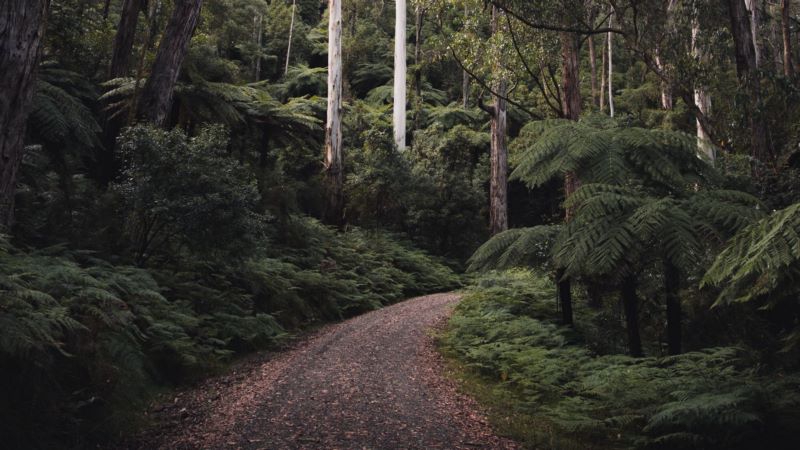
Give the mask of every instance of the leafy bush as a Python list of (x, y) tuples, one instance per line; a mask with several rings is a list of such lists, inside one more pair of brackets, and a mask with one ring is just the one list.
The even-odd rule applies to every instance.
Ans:
[(457, 308), (444, 339), (445, 349), (477, 374), (511, 405), (513, 413), (525, 416), (539, 427), (539, 433), (528, 443), (537, 448), (559, 442), (577, 447), (595, 446), (618, 448), (791, 448), (792, 433), (800, 423), (799, 375), (757, 371), (751, 357), (753, 352), (740, 348), (709, 348), (681, 355), (661, 358), (635, 358), (619, 355), (595, 355), (583, 346), (581, 337), (572, 330), (553, 325), (548, 312), (556, 296), (549, 280), (532, 272), (514, 271), (482, 278)]

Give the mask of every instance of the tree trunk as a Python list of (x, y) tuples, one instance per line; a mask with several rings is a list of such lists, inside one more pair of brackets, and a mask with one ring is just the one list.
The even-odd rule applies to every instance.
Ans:
[(394, 66), (394, 92), (393, 121), (394, 137), (397, 149), (400, 151), (405, 151), (406, 135), (406, 118), (407, 90), (406, 39), (406, 0), (397, 0), (395, 13), (395, 43)]
[(588, 43), (589, 58), (591, 77), (591, 89), (592, 103), (595, 107), (599, 107), (600, 103), (600, 99), (598, 97), (597, 75), (596, 58), (596, 54), (594, 42), (594, 37), (590, 35), (587, 39)]
[(681, 306), (679, 294), (680, 286), (680, 273), (677, 267), (669, 261), (665, 261), (664, 268), (664, 287), (666, 299), (667, 329), (667, 337), (669, 353), (672, 355), (680, 354), (682, 350), (682, 319)]
[[(288, 74), (288, 71), (290, 63), (291, 52), (294, 27), (297, 5), (296, 7), (296, 0), (293, 0), (292, 9), (292, 13), (289, 32), (288, 38), (287, 53), (285, 64), (285, 68), (284, 75)], [(259, 43), (260, 45), (260, 38)]]
[(329, 14), (328, 71), (328, 91), (327, 120), (325, 134), (325, 160), (324, 165), (326, 177), (327, 199), (325, 214), (327, 223), (340, 226), (343, 222), (343, 163), (342, 140), (342, 9), (341, 0), (328, 0)]
[(175, 85), (177, 81), (183, 61), (188, 51), (190, 41), (197, 24), (203, 0), (174, 0), (174, 10), (160, 43), (150, 74), (145, 85), (137, 111), (139, 116), (152, 123), (159, 126), (165, 126), (172, 103)]
[(781, 0), (782, 25), (783, 55), (783, 63), (785, 76), (790, 78), (794, 76), (794, 70), (793, 53), (791, 39), (791, 31), (790, 16), (791, 0)]
[(109, 71), (109, 79), (124, 77), (129, 76), (130, 64), (130, 59), (133, 52), (133, 47), (139, 14), (143, 6), (143, 0), (123, 0), (121, 8), (120, 19), (115, 37)]
[(462, 107), (465, 109), (469, 108), (469, 100), (471, 93), (471, 80), (469, 75), (466, 71), (462, 71)]
[[(507, 92), (507, 82), (503, 79), (497, 79), (494, 87), (498, 95), (494, 96), (491, 118), (491, 144), (490, 207), (490, 232), (492, 236), (508, 229), (507, 197), (508, 158), (506, 145), (507, 123), (507, 103), (505, 99)], [(501, 12), (498, 7), (492, 6), (492, 34), (499, 33), (501, 25)], [(498, 65), (494, 67), (495, 74), (499, 74), (502, 68)]]
[(414, 62), (415, 66), (414, 75), (414, 83), (415, 93), (414, 100), (415, 104), (414, 111), (414, 130), (420, 129), (421, 125), (419, 122), (423, 101), (422, 94), (422, 78), (421, 59), (422, 31), (424, 11), (419, 4), (416, 8), (415, 21), (415, 39)]
[(635, 277), (629, 275), (624, 278), (622, 283), (621, 290), (623, 305), (625, 313), (628, 342), (629, 354), (635, 357), (639, 357), (643, 356), (642, 346), (639, 327), (639, 320), (638, 311), (639, 301), (636, 290), (636, 281)]
[[(253, 58), (253, 78), (255, 82), (260, 81), (261, 77), (262, 59), (261, 55), (263, 38), (263, 14), (258, 14), (254, 19), (254, 43), (256, 47), (256, 53)], [(291, 37), (289, 43), (289, 48), (287, 51), (287, 63), (288, 61), (288, 52), (290, 52), (291, 44)], [(291, 29), (290, 31), (290, 37), (291, 35)]]
[[(714, 146), (709, 135), (704, 127), (700, 117), (709, 117), (711, 110), (711, 98), (702, 82), (695, 81), (694, 92), (694, 103), (698, 110), (696, 121), (696, 131), (698, 148), (698, 152), (703, 155), (714, 165), (716, 154)], [(699, 61), (705, 61), (705, 54), (698, 40), (700, 30), (698, 20), (693, 20), (692, 27), (691, 50), (694, 58)]]
[[(608, 74), (607, 78), (608, 90), (608, 100), (609, 112), (611, 117), (615, 116), (614, 98), (613, 89), (613, 34), (609, 31), (607, 38), (607, 42), (608, 46), (607, 50), (608, 54)], [(609, 19), (609, 27), (613, 26), (613, 12)]]
[(34, 91), (34, 75), (41, 52), (42, 37), (45, 31), (49, 0), (4, 0), (0, 5), (0, 230), (9, 228), (13, 222), (18, 169), (22, 161), (27, 120)]
[[(672, 111), (674, 104), (672, 84), (668, 80), (670, 75), (668, 66), (663, 60), (660, 47), (656, 45), (655, 52), (655, 63), (663, 78), (661, 82), (661, 108), (666, 111)], [(667, 27), (670, 32), (674, 32), (674, 22), (672, 18), (673, 12), (677, 4), (677, 0), (668, 0), (666, 11), (667, 17)]]
[(608, 33), (604, 39), (603, 46), (601, 50), (601, 80), (599, 104), (600, 112), (605, 112), (606, 108), (607, 75), (607, 52), (606, 50), (608, 46)]
[(748, 15), (751, 37), (754, 53), (755, 63), (757, 67), (761, 67), (761, 60), (762, 48), (760, 42), (759, 26), (760, 24), (760, 12), (758, 2), (760, 0), (745, 0), (745, 5)]
[[(763, 115), (760, 111), (761, 107), (761, 92), (758, 65), (751, 28), (750, 16), (746, 10), (744, 0), (728, 0), (730, 22), (730, 30), (734, 40), (736, 57), (737, 73), (740, 83), (748, 93), (750, 98), (750, 106), (745, 112), (751, 131), (751, 153), (754, 160), (764, 163), (771, 163), (771, 153), (768, 146), (767, 137), (767, 127)], [(754, 174), (758, 175), (760, 169), (754, 164)]]

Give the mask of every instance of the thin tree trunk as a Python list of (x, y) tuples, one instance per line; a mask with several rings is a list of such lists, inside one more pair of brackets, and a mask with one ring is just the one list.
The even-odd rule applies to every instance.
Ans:
[[(264, 19), (262, 14), (258, 14), (254, 19), (254, 42), (256, 46), (256, 53), (253, 58), (253, 78), (255, 82), (260, 81), (261, 77), (262, 52), (263, 32), (263, 23)], [(289, 52), (291, 45), (291, 38), (289, 44)], [(288, 52), (287, 54), (287, 62), (288, 60)]]
[(327, 201), (325, 214), (327, 223), (340, 226), (343, 222), (343, 164), (342, 141), (342, 20), (342, 0), (328, 0), (329, 14), (328, 71), (328, 91), (327, 120), (325, 134), (325, 160), (324, 164), (326, 177)]
[(471, 80), (469, 75), (466, 71), (462, 71), (462, 107), (465, 109), (469, 108), (469, 101), (471, 93)]
[(203, 0), (174, 0), (175, 8), (160, 43), (151, 71), (144, 88), (138, 108), (138, 115), (159, 126), (165, 126), (172, 103), (175, 85), (177, 81), (183, 61), (188, 51), (190, 41), (197, 24)]
[(139, 14), (143, 6), (143, 0), (123, 0), (119, 21), (113, 47), (111, 63), (109, 69), (109, 78), (111, 79), (129, 76), (130, 63)]
[(681, 304), (679, 295), (680, 285), (680, 273), (677, 267), (669, 261), (665, 261), (664, 268), (664, 287), (666, 299), (667, 329), (667, 337), (669, 353), (672, 355), (680, 354), (682, 350), (682, 319)]
[(592, 104), (596, 107), (600, 105), (600, 100), (598, 97), (597, 75), (596, 58), (596, 54), (593, 36), (588, 36), (587, 40), (588, 42), (589, 59), (591, 76), (591, 88)]
[[(698, 148), (698, 152), (706, 157), (708, 161), (714, 164), (716, 157), (715, 149), (710, 137), (706, 130), (700, 117), (709, 117), (711, 108), (711, 98), (702, 82), (695, 81), (694, 94), (694, 103), (698, 110), (696, 121), (696, 131)], [(701, 62), (705, 60), (705, 54), (699, 42), (699, 21), (693, 20), (692, 27), (691, 50), (694, 58)]]
[[(750, 99), (750, 107), (745, 109), (751, 132), (751, 153), (754, 160), (764, 163), (771, 163), (772, 158), (767, 139), (767, 127), (763, 115), (760, 111), (762, 102), (758, 64), (751, 28), (750, 15), (747, 11), (743, 0), (728, 0), (730, 22), (730, 30), (734, 40), (736, 57), (737, 73), (740, 83), (749, 95)], [(760, 169), (754, 164), (754, 175), (759, 175)]]
[[(661, 80), (661, 108), (666, 111), (669, 111), (673, 109), (673, 99), (672, 90), (670, 85), (667, 81)], [(655, 62), (658, 69), (662, 74), (666, 74), (667, 70), (666, 66), (663, 61), (661, 57), (659, 49), (657, 47), (655, 55)]]
[(604, 37), (603, 46), (601, 52), (601, 65), (602, 67), (600, 71), (601, 75), (601, 80), (599, 104), (600, 112), (605, 112), (606, 108), (607, 75), (607, 52), (606, 50), (608, 46), (608, 34)]
[[(495, 89), (498, 95), (494, 96), (491, 118), (491, 148), (490, 203), (490, 235), (495, 235), (508, 229), (507, 197), (508, 159), (506, 142), (507, 126), (507, 104), (506, 100), (507, 82), (499, 77), (495, 83)], [(500, 32), (502, 12), (494, 5), (492, 11), (492, 33), (496, 34)], [(494, 69), (496, 76), (501, 73), (501, 68), (498, 64)]]
[(422, 93), (422, 80), (421, 57), (422, 35), (422, 31), (424, 11), (418, 4), (415, 13), (415, 39), (414, 62), (415, 66), (414, 75), (414, 83), (415, 93), (414, 100), (415, 104), (414, 111), (414, 130), (418, 130), (421, 126), (419, 122), (423, 102)]
[[(608, 55), (608, 74), (607, 78), (608, 90), (608, 100), (609, 112), (611, 117), (615, 116), (614, 98), (613, 89), (613, 35), (610, 31), (607, 37), (608, 49), (607, 47)], [(613, 27), (613, 12), (609, 19), (609, 27)]]
[(630, 275), (625, 277), (622, 283), (621, 290), (623, 305), (625, 313), (627, 336), (628, 334), (628, 342), (629, 354), (635, 357), (639, 357), (643, 356), (643, 352), (639, 326), (639, 301), (636, 290), (636, 278)]
[(786, 77), (794, 77), (794, 70), (793, 53), (791, 39), (791, 31), (790, 16), (791, 0), (781, 0), (782, 29), (783, 51), (783, 59), (784, 73)]
[(407, 102), (406, 81), (407, 74), (406, 55), (406, 0), (397, 0), (395, 11), (395, 42), (394, 65), (394, 90), (393, 121), (394, 137), (397, 149), (400, 151), (405, 151), (406, 135), (406, 106)]
[(761, 59), (762, 49), (760, 41), (759, 27), (760, 23), (760, 12), (758, 2), (760, 0), (745, 0), (745, 4), (748, 14), (752, 43), (754, 51), (755, 63), (757, 67), (761, 67)]
[(285, 69), (284, 74), (285, 76), (288, 72), (290, 61), (293, 35), (294, 27), (296, 12), (296, 0), (293, 0), (292, 11), (289, 33), (288, 37), (287, 54), (285, 64)]
[(24, 152), (24, 139), (35, 83), (35, 71), (41, 54), (42, 40), (45, 30), (50, 0), (5, 0), (0, 5), (0, 230), (9, 228), (13, 223), (17, 176)]

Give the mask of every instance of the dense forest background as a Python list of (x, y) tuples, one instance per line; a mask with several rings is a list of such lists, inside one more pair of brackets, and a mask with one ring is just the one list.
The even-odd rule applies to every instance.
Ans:
[[(455, 289), (470, 280), (462, 272), (520, 267), (536, 270), (483, 277), (454, 320), (445, 346), (485, 382), (499, 384), (521, 403), (518, 410), (565, 434), (578, 432), (593, 442), (609, 442), (619, 429), (637, 431), (619, 446), (706, 447), (770, 442), (780, 448), (798, 419), (800, 292), (800, 5), (788, 0), (592, 0), (568, 1), (400, 0), (3, 0), (0, 9), (0, 220), (0, 435), (12, 447), (84, 446), (130, 433), (151, 394), (217, 371), (236, 355), (277, 345), (289, 334), (324, 321), (340, 320), (418, 294)], [(658, 388), (592, 384), (592, 374), (625, 371)], [(570, 373), (553, 373), (567, 359), (583, 364)], [(685, 389), (657, 384), (678, 374)], [(558, 398), (534, 414), (531, 405)]]

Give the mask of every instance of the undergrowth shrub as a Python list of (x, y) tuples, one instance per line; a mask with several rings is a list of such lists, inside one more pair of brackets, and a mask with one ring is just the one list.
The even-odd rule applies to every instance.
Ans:
[(800, 376), (790, 373), (778, 373), (759, 367), (754, 350), (730, 347), (708, 348), (672, 357), (633, 358), (623, 355), (598, 355), (588, 350), (582, 337), (574, 331), (555, 325), (551, 318), (555, 294), (550, 280), (535, 273), (522, 270), (490, 275), (478, 281), (457, 308), (443, 340), (444, 348), (511, 404), (514, 414), (523, 415), (538, 426), (526, 438), (532, 447), (563, 448), (791, 448), (793, 432), (800, 424)]

